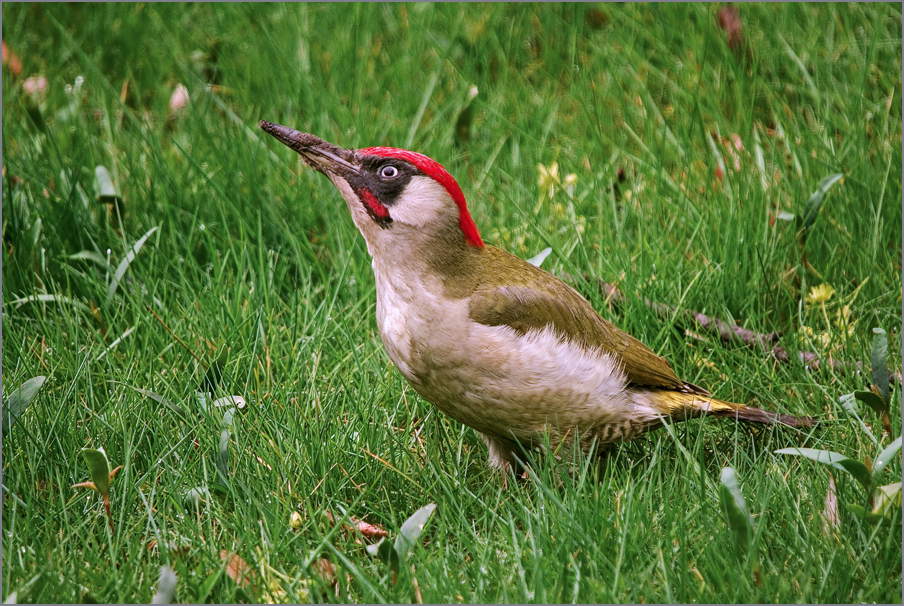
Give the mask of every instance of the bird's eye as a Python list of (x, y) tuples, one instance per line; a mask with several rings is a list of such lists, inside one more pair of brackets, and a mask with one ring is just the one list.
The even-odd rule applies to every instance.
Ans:
[(379, 173), (382, 178), (387, 178), (387, 179), (396, 177), (399, 173), (398, 169), (392, 165), (386, 165), (381, 168)]

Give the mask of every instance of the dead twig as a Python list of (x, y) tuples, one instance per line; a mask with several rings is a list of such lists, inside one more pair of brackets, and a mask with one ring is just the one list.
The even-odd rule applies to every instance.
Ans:
[[(779, 362), (788, 362), (793, 358), (785, 348), (778, 344), (780, 334), (776, 332), (759, 333), (729, 322), (690, 310), (683, 310), (673, 306), (643, 298), (643, 303), (658, 315), (664, 317), (681, 317), (692, 321), (703, 331), (716, 335), (724, 342), (745, 344), (769, 353)], [(800, 351), (797, 355), (798, 360), (807, 367), (814, 370), (825, 367), (840, 371), (863, 371), (863, 365), (860, 361), (850, 362), (834, 359), (830, 357), (823, 358), (814, 352)], [(617, 305), (624, 303), (625, 297), (616, 285), (597, 279), (594, 279), (607, 301)], [(902, 381), (901, 372), (892, 373), (891, 379), (900, 383)]]
[(189, 353), (199, 364), (203, 364), (202, 360), (199, 357), (179, 336), (175, 334), (172, 330), (158, 314), (148, 305), (145, 305), (147, 309), (168, 333), (173, 337), (175, 341)]
[[(728, 342), (741, 342), (748, 345), (753, 345), (763, 349), (768, 349), (777, 342), (780, 336), (777, 332), (759, 333), (734, 324), (729, 323), (717, 318), (710, 317), (702, 313), (688, 310), (681, 310), (673, 306), (643, 298), (644, 304), (659, 315), (665, 317), (676, 315), (692, 319), (705, 331), (717, 334), (721, 340)], [(624, 302), (624, 296), (615, 285), (598, 280), (599, 288), (609, 301), (618, 304)]]

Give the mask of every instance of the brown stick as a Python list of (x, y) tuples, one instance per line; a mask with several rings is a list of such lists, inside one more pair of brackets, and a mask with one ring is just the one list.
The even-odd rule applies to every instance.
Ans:
[[(759, 333), (753, 331), (698, 312), (683, 310), (673, 306), (645, 299), (641, 299), (645, 305), (661, 316), (671, 316), (676, 315), (692, 319), (704, 330), (718, 335), (721, 340), (728, 342), (740, 342), (767, 350), (780, 339), (777, 332)], [(624, 296), (616, 285), (597, 280), (601, 292), (606, 296), (607, 300), (618, 304), (624, 302)]]
[[(776, 359), (782, 362), (790, 362), (791, 356), (787, 350), (777, 343), (780, 336), (778, 332), (758, 333), (740, 326), (690, 310), (682, 310), (673, 306), (643, 298), (642, 302), (660, 316), (678, 316), (692, 320), (703, 330), (718, 335), (723, 342), (739, 342), (770, 353)], [(797, 356), (800, 362), (814, 370), (824, 366), (841, 371), (853, 370), (857, 372), (863, 371), (862, 362), (848, 362), (834, 359), (830, 357), (823, 359), (816, 353), (802, 350)], [(624, 303), (624, 294), (615, 285), (596, 279), (599, 288), (608, 301), (618, 304)], [(890, 378), (900, 383), (902, 379), (900, 372), (894, 372)]]
[(109, 526), (112, 532), (114, 530), (114, 526), (111, 509), (109, 494), (103, 494), (102, 498), (106, 514)]
[(177, 335), (173, 331), (157, 313), (147, 304), (146, 307), (154, 317), (162, 326), (175, 340), (182, 347), (201, 365), (202, 361), (196, 353)]

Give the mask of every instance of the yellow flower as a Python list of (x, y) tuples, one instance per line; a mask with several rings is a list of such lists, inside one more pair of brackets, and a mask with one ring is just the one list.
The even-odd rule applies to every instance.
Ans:
[(835, 289), (829, 284), (824, 283), (817, 286), (812, 287), (805, 299), (807, 303), (817, 303), (822, 304), (828, 301), (835, 293)]
[(838, 319), (838, 323), (846, 325), (846, 324), (850, 323), (852, 314), (850, 305), (844, 305), (837, 313)]
[(302, 517), (299, 512), (293, 511), (290, 516), (289, 524), (292, 529), (295, 530), (299, 529), (302, 525), (303, 522)]
[(855, 334), (857, 321), (853, 319), (850, 305), (843, 305), (836, 313), (835, 325), (842, 335), (846, 337), (851, 337)]
[(543, 190), (552, 190), (556, 185), (560, 183), (558, 162), (554, 162), (548, 166), (548, 167), (542, 164), (538, 164), (538, 186)]

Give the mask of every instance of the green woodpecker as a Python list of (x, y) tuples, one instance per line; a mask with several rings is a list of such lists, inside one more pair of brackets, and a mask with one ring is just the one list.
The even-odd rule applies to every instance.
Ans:
[(417, 393), (451, 417), (479, 432), (489, 448), (489, 465), (504, 471), (511, 469), (519, 449), (577, 439), (582, 448), (632, 439), (664, 423), (708, 414), (755, 422), (809, 427), (811, 418), (782, 415), (713, 398), (706, 390), (678, 378), (666, 360), (600, 316), (579, 293), (549, 273), (482, 241), (457, 181), (437, 162), (422, 154), (386, 146), (349, 150), (284, 126), (262, 121), (261, 128), (301, 155), (308, 165), (327, 176), (342, 195), (371, 256), (377, 295), (376, 322), (388, 356)]

